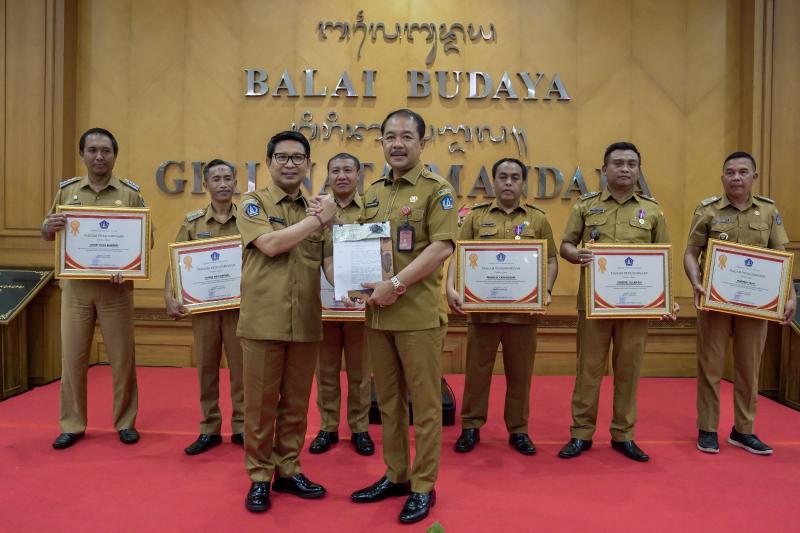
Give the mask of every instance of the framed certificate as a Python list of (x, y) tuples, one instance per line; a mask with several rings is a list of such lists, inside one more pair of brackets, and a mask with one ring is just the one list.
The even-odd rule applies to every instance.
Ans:
[(456, 288), (462, 300), (462, 307), (465, 312), (545, 313), (545, 298), (547, 274), (547, 242), (543, 240), (483, 240), (479, 241), (469, 240), (456, 242)]
[(240, 285), (242, 265), (242, 243), (239, 235), (232, 236), (175, 243), (169, 244), (170, 271), (173, 293), (176, 300), (188, 309), (190, 313), (200, 313), (240, 307)]
[(674, 296), (672, 292), (671, 244), (586, 244), (593, 251), (594, 259), (587, 269), (585, 277), (586, 313), (587, 318), (653, 318), (672, 313)]
[(85, 207), (65, 206), (57, 206), (56, 212), (65, 215), (67, 219), (65, 230), (56, 232), (56, 263), (55, 278), (107, 279), (110, 275), (120, 273), (127, 279), (149, 279), (151, 242), (150, 237), (150, 212), (148, 208)]
[(703, 284), (706, 294), (701, 300), (701, 308), (776, 321), (782, 321), (789, 286), (793, 263), (793, 253), (711, 239), (703, 256), (705, 261)]
[(335, 300), (334, 287), (328, 282), (321, 268), (320, 277), (321, 287), (322, 321), (363, 321), (365, 318), (365, 313), (364, 306), (356, 307), (347, 307), (343, 302)]

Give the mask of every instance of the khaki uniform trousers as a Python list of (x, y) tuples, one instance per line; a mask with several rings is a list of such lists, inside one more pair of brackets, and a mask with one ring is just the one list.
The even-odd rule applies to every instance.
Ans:
[(219, 405), (219, 373), (223, 344), (230, 371), (230, 390), (232, 405), (231, 427), (234, 434), (244, 432), (244, 398), (242, 364), (242, 349), (236, 331), (239, 313), (237, 309), (197, 314), (192, 316), (192, 324), (194, 343), (196, 350), (202, 420), (200, 427), (200, 434), (220, 434), (222, 425), (222, 417)]
[(486, 423), (491, 379), (498, 346), (502, 341), (504, 370), (506, 378), (506, 389), (504, 415), (505, 423), (509, 433), (528, 433), (528, 425), (531, 381), (536, 347), (536, 324), (470, 323), (468, 327), (468, 339), (464, 393), (462, 411), (462, 428), (467, 429), (480, 428)]
[[(411, 480), (411, 490), (415, 492), (430, 492), (434, 487), (438, 474), (441, 446), (442, 405), (440, 356), (446, 329), (444, 325), (432, 329), (411, 331), (388, 331), (366, 328), (365, 343), (367, 351), (371, 356), (376, 393), (382, 420), (382, 436), (384, 461), (387, 467), (386, 477), (395, 484)], [(409, 474), (410, 451), (408, 394), (413, 404), (414, 414), (415, 456), (413, 465)]]
[(719, 385), (723, 370), (729, 337), (733, 335), (734, 383), (734, 419), (736, 431), (745, 434), (752, 434), (757, 409), (758, 379), (767, 334), (768, 324), (766, 320), (708, 311), (699, 311), (698, 316), (697, 341), (697, 428), (704, 431), (717, 432), (720, 413)]
[(572, 416), (571, 437), (586, 440), (591, 440), (596, 428), (600, 389), (606, 365), (606, 358), (613, 338), (612, 363), (614, 384), (613, 411), (610, 432), (613, 440), (621, 442), (634, 439), (634, 432), (637, 415), (637, 392), (648, 329), (648, 319), (587, 319), (584, 311), (579, 311), (578, 322), (578, 352), (576, 380), (572, 401)]
[(245, 437), (246, 467), (252, 481), (269, 482), (275, 473), (281, 477), (290, 477), (300, 473), (299, 455), (305, 439), (309, 398), (319, 346), (319, 342), (289, 342), (241, 338), (243, 361), (245, 408)]
[(321, 417), (321, 431), (338, 432), (341, 399), (340, 376), (342, 352), (344, 350), (348, 386), (347, 409), (347, 420), (351, 433), (359, 433), (368, 431), (368, 418), (370, 402), (369, 371), (369, 364), (364, 352), (364, 326), (362, 322), (334, 322), (324, 321), (323, 326), (323, 341), (320, 346), (316, 375), (317, 381), (317, 404)]
[(99, 324), (112, 372), (113, 392), (113, 423), (117, 430), (135, 427), (138, 405), (138, 395), (136, 375), (133, 312), (133, 283), (114, 284), (104, 280), (62, 280), (61, 288), (62, 375), (60, 393), (60, 424), (62, 433), (79, 433), (85, 431), (87, 424), (87, 376), (90, 352), (96, 320)]

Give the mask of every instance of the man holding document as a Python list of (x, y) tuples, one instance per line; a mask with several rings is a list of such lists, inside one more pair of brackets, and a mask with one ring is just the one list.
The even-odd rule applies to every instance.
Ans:
[[(219, 406), (219, 368), (224, 346), (230, 372), (230, 389), (232, 406), (231, 423), (232, 434), (231, 441), (239, 446), (244, 444), (244, 407), (241, 346), (236, 331), (239, 315), (238, 308), (209, 312), (192, 315), (192, 328), (197, 360), (202, 418), (199, 437), (183, 451), (189, 455), (198, 455), (222, 443), (221, 431), (222, 417)], [(188, 213), (175, 238), (175, 243), (238, 235), (236, 221), (238, 208), (232, 199), (236, 185), (236, 171), (232, 164), (220, 159), (213, 159), (203, 169), (204, 183), (212, 202), (204, 208)], [(167, 314), (174, 319), (189, 317), (189, 311), (174, 298), (171, 277), (168, 273), (165, 283), (165, 302)]]
[[(441, 297), (442, 263), (453, 253), (457, 222), (453, 190), (447, 181), (427, 170), (420, 160), (424, 146), (425, 122), (420, 115), (406, 108), (389, 113), (381, 127), (383, 151), (392, 172), (371, 184), (364, 197), (364, 207), (360, 221), (376, 234), (386, 232), (387, 221), (391, 235), (391, 257), (395, 275), (386, 280), (374, 279), (362, 284), (373, 291), (367, 300), (366, 323), (366, 348), (371, 357), (376, 390), (382, 419), (385, 474), (379, 481), (352, 494), (352, 501), (359, 503), (376, 502), (390, 496), (409, 495), (398, 519), (405, 524), (424, 519), (435, 502), (434, 486), (437, 478), (441, 445), (442, 403), (440, 354), (446, 330), (447, 313)], [(413, 404), (416, 453), (413, 467), (409, 470), (409, 413), (407, 399), (409, 393)]]
[[(694, 288), (695, 304), (698, 308), (697, 341), (697, 406), (698, 450), (708, 453), (719, 453), (717, 434), (720, 412), (719, 389), (729, 337), (733, 336), (734, 384), (734, 424), (727, 442), (755, 454), (764, 455), (772, 454), (773, 450), (752, 433), (756, 414), (759, 374), (767, 333), (767, 321), (760, 318), (700, 309), (700, 301), (706, 294), (702, 281), (700, 262), (709, 239), (713, 239), (782, 251), (789, 240), (777, 208), (772, 199), (752, 194), (752, 188), (757, 177), (755, 159), (746, 152), (735, 152), (727, 157), (723, 165), (722, 183), (724, 194), (703, 200), (694, 212), (684, 259), (685, 271)], [(796, 297), (794, 286), (790, 284), (781, 324), (789, 324), (795, 315)], [(709, 259), (703, 256), (703, 264)]]
[[(470, 452), (480, 440), (480, 427), (486, 424), (491, 378), (498, 347), (502, 342), (506, 389), (504, 416), (511, 447), (525, 455), (533, 455), (537, 451), (528, 434), (528, 422), (531, 380), (536, 349), (537, 315), (528, 313), (494, 313), (470, 313), (468, 320), (468, 337), (464, 392), (461, 416), (462, 420), (462, 432), (455, 445), (455, 450), (462, 453)], [(547, 241), (547, 278), (545, 303), (550, 304), (551, 290), (558, 274), (557, 252), (550, 225), (543, 211), (526, 200), (522, 195), (528, 172), (523, 162), (512, 158), (504, 158), (497, 161), (492, 168), (493, 186), (496, 197), (495, 201), (476, 204), (466, 217), (460, 231), (459, 240), (517, 240), (542, 239)], [(456, 261), (451, 259), (448, 271), (447, 290), (448, 303), (455, 313), (464, 314), (461, 298), (455, 286)]]
[[(559, 451), (559, 457), (567, 459), (576, 457), (591, 448), (598, 410), (600, 387), (605, 370), (606, 358), (613, 339), (612, 363), (614, 371), (614, 397), (611, 427), (612, 447), (633, 460), (644, 462), (650, 459), (633, 441), (637, 415), (636, 396), (649, 322), (642, 318), (587, 318), (585, 282), (586, 270), (594, 262), (594, 252), (589, 248), (577, 246), (581, 243), (623, 243), (636, 244), (669, 243), (669, 237), (663, 212), (655, 200), (636, 191), (641, 161), (639, 152), (631, 142), (617, 142), (606, 148), (602, 170), (608, 184), (602, 192), (593, 192), (582, 195), (572, 209), (562, 240), (560, 252), (562, 257), (571, 263), (581, 265), (580, 282), (577, 301), (578, 317), (577, 362), (576, 379), (572, 400), (571, 440)], [(674, 315), (664, 315), (664, 319), (674, 319)], [(674, 312), (679, 310), (675, 303)]]
[(263, 512), (270, 508), (270, 480), (273, 490), (311, 499), (324, 496), (326, 490), (301, 474), (299, 456), (305, 437), (309, 397), (322, 333), (320, 285), (320, 268), (323, 264), (329, 278), (332, 266), (330, 233), (327, 227), (335, 219), (337, 206), (330, 194), (317, 201), (319, 209), (313, 214), (305, 215), (309, 204), (300, 187), (311, 166), (309, 141), (299, 132), (285, 131), (272, 136), (267, 146), (267, 160), (272, 182), (264, 188), (243, 195), (237, 220), (243, 248), (240, 316), (237, 331), (243, 350), (246, 467), (252, 483), (245, 501), (246, 508), (253, 512)]

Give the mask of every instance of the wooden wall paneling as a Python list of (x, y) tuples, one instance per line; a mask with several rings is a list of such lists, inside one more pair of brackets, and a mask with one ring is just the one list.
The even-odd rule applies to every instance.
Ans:
[(42, 385), (60, 378), (61, 374), (60, 300), (60, 292), (57, 281), (53, 281), (39, 293), (26, 309), (28, 326), (28, 352), (27, 359), (29, 384), (34, 385)]
[(22, 310), (8, 326), (0, 326), (0, 387), (0, 400), (22, 393), (28, 389), (28, 380), (26, 354), (27, 350), (26, 325), (26, 310)]
[(779, 400), (796, 409), (800, 409), (800, 329), (796, 323), (791, 326), (783, 328), (782, 337), (781, 374)]

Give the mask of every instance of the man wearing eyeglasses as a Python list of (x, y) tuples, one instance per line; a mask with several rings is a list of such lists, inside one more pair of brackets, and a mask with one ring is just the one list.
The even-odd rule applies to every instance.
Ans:
[[(371, 358), (376, 391), (382, 419), (385, 474), (375, 483), (352, 494), (352, 501), (359, 503), (373, 503), (391, 496), (409, 495), (398, 519), (405, 524), (424, 520), (435, 502), (434, 487), (438, 474), (441, 439), (442, 408), (440, 355), (447, 324), (447, 313), (441, 298), (442, 264), (453, 253), (457, 222), (452, 188), (447, 181), (427, 170), (420, 159), (424, 146), (425, 122), (420, 115), (405, 108), (388, 114), (381, 127), (383, 151), (392, 171), (371, 185), (365, 195), (361, 223), (390, 221), (393, 238), (393, 263), (395, 275), (391, 280), (363, 284), (374, 290), (367, 302), (365, 346)], [(413, 404), (415, 443), (416, 452), (413, 466), (409, 469), (409, 393)]]
[(320, 290), (320, 266), (324, 265), (328, 277), (332, 279), (332, 251), (329, 226), (336, 216), (337, 205), (331, 196), (317, 199), (318, 210), (313, 214), (305, 215), (309, 203), (300, 187), (310, 168), (310, 146), (307, 139), (299, 132), (285, 131), (272, 136), (267, 146), (267, 162), (272, 181), (267, 187), (243, 195), (237, 223), (243, 246), (240, 316), (237, 331), (242, 346), (245, 399), (245, 437), (246, 467), (252, 482), (245, 501), (246, 508), (253, 512), (263, 512), (270, 508), (270, 480), (273, 490), (311, 499), (324, 496), (326, 490), (301, 474), (299, 456), (305, 437), (309, 396), (322, 332)]

